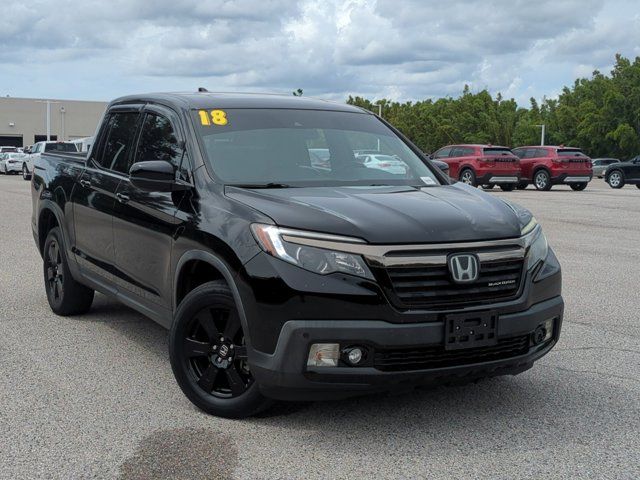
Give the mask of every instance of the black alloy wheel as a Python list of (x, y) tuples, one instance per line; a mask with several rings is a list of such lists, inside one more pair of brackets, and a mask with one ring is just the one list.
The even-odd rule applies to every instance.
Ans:
[(222, 398), (229, 398), (241, 396), (250, 386), (253, 381), (247, 362), (247, 351), (237, 311), (227, 306), (217, 305), (213, 307), (200, 310), (190, 321), (184, 339), (184, 348), (183, 353), (191, 373), (197, 380), (198, 386), (206, 393)]
[(70, 272), (60, 229), (56, 227), (49, 231), (45, 240), (43, 251), (43, 272), (47, 299), (52, 310), (56, 314), (65, 316), (85, 313), (90, 309), (94, 296), (93, 290), (77, 282), (72, 276)]
[(64, 293), (64, 281), (65, 277), (64, 272), (64, 268), (62, 262), (62, 255), (60, 246), (57, 239), (55, 238), (48, 243), (45, 255), (46, 289), (51, 297), (53, 302), (57, 304), (60, 303)]
[(268, 407), (271, 402), (261, 394), (250, 370), (246, 339), (237, 307), (228, 285), (223, 281), (212, 281), (199, 286), (187, 294), (178, 307), (170, 334), (169, 350), (172, 369), (179, 385), (184, 393), (197, 407), (210, 414), (230, 418), (243, 418), (254, 414)]

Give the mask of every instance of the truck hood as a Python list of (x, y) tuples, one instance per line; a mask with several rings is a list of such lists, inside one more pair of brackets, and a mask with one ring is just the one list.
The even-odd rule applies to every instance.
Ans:
[(269, 217), (279, 226), (361, 238), (373, 244), (399, 244), (474, 241), (520, 237), (521, 220), (512, 207), (496, 197), (460, 183), (452, 185), (422, 188), (401, 186), (363, 187), (315, 187), (268, 189), (249, 189), (226, 186), (226, 195), (261, 212)]

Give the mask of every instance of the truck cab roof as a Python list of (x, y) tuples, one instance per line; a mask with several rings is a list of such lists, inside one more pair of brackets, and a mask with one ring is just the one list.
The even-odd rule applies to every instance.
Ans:
[(126, 96), (115, 99), (110, 105), (143, 102), (150, 102), (178, 106), (189, 109), (234, 108), (274, 109), (299, 109), (336, 111), (373, 114), (362, 108), (321, 99), (280, 94), (250, 93), (202, 92), (175, 92), (173, 93), (154, 93)]

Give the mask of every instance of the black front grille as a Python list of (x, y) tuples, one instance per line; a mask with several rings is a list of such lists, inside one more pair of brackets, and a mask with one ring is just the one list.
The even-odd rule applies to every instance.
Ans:
[(518, 293), (521, 281), (523, 263), (522, 259), (515, 260), (511, 259), (481, 263), (478, 281), (470, 284), (457, 284), (451, 280), (447, 265), (412, 267), (399, 267), (387, 268), (387, 272), (396, 301), (399, 307), (447, 306), (465, 304), (476, 304), (512, 297)]
[(388, 349), (378, 349), (374, 356), (374, 365), (377, 369), (387, 371), (399, 371), (440, 368), (466, 365), (510, 358), (526, 354), (529, 348), (529, 335), (525, 335), (506, 339), (500, 339), (496, 345), (475, 348), (454, 350), (445, 350), (443, 346), (419, 347)]

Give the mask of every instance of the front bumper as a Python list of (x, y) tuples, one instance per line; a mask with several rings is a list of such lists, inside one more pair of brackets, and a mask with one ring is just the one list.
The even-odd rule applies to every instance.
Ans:
[[(444, 341), (444, 322), (401, 324), (391, 324), (383, 321), (343, 320), (291, 320), (284, 324), (275, 352), (271, 355), (259, 354), (252, 359), (251, 368), (263, 394), (271, 398), (287, 400), (318, 400), (342, 398), (373, 392), (402, 390), (426, 384), (465, 382), (479, 378), (519, 373), (530, 368), (535, 361), (550, 351), (559, 338), (562, 323), (564, 304), (561, 295), (537, 304), (522, 312), (497, 315), (497, 336), (499, 341), (526, 337), (526, 347), (515, 355), (449, 366), (445, 365), (429, 369), (412, 368), (390, 371), (376, 364), (375, 351), (428, 347), (440, 348)], [(373, 355), (367, 367), (351, 367), (342, 362), (338, 367), (306, 367), (310, 344), (326, 342), (340, 343), (341, 347), (355, 344), (368, 346)], [(539, 325), (549, 319), (554, 319), (554, 331), (551, 339), (535, 346), (532, 340), (528, 340)]]

